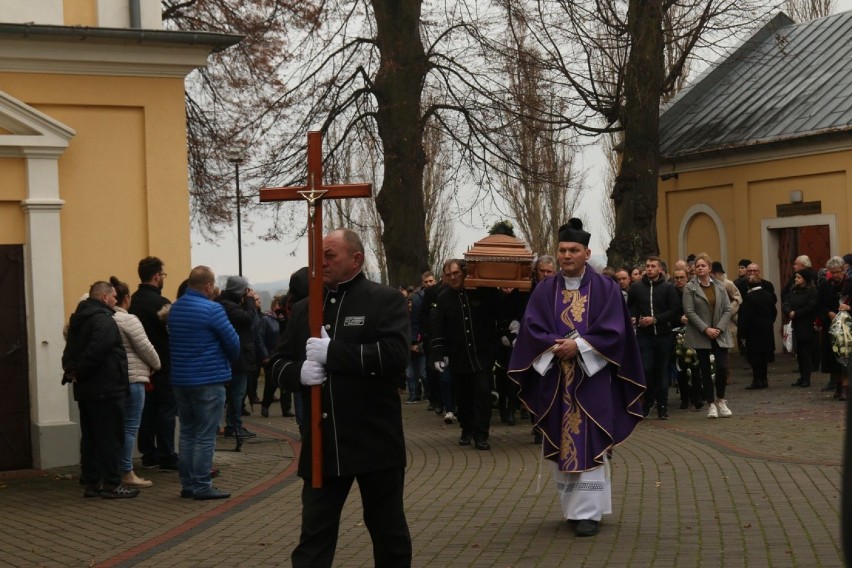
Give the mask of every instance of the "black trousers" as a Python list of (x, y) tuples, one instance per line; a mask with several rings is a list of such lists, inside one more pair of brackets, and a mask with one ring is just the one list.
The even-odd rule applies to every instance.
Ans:
[(341, 512), (353, 482), (357, 479), (362, 501), (364, 521), (373, 542), (375, 568), (406, 568), (411, 566), (412, 551), (411, 540), (403, 508), (404, 469), (400, 468), (345, 477), (323, 478), (323, 488), (313, 489), (310, 480), (304, 480), (302, 495), (302, 524), (300, 541), (291, 556), (293, 568), (330, 568), (333, 562), (338, 536)]
[(124, 441), (124, 398), (93, 401), (78, 401), (81, 431), (81, 469), (80, 484), (85, 485), (97, 485), (118, 486), (121, 481), (120, 465)]
[(452, 371), (451, 377), (458, 418), (463, 434), (472, 435), (476, 441), (487, 441), (489, 436), (491, 413), (492, 372), (490, 368), (479, 372), (468, 374), (463, 374)]
[(153, 390), (147, 392), (139, 429), (137, 436), (137, 445), (142, 457), (143, 465), (158, 465), (177, 462), (177, 455), (174, 444), (177, 412), (177, 406), (170, 380), (170, 376), (162, 373), (156, 373), (152, 378)]

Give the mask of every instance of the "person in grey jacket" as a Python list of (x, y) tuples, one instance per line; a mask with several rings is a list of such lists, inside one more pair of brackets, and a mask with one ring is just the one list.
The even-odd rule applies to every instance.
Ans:
[[(696, 276), (686, 285), (683, 295), (683, 310), (688, 322), (684, 340), (686, 346), (696, 350), (704, 397), (709, 406), (708, 418), (729, 417), (733, 414), (728, 407), (725, 397), (728, 369), (728, 350), (734, 346), (729, 327), (731, 316), (731, 305), (726, 291), (722, 284), (710, 278), (711, 260), (706, 253), (699, 253), (696, 257), (694, 268)], [(710, 358), (711, 353), (714, 357), (715, 369), (715, 382), (713, 377)]]

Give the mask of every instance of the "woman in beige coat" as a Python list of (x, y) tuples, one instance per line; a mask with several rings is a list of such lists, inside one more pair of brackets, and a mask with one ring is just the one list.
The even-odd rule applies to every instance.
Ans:
[[(729, 417), (733, 414), (728, 407), (725, 395), (728, 371), (728, 350), (734, 346), (729, 326), (732, 310), (728, 295), (723, 285), (711, 277), (711, 261), (707, 253), (701, 253), (696, 256), (694, 267), (696, 276), (685, 286), (683, 296), (683, 309), (688, 322), (684, 340), (685, 345), (696, 350), (704, 396), (709, 405), (708, 418)], [(712, 375), (710, 357), (712, 353), (714, 358), (715, 368), (715, 383)]]
[(151, 481), (137, 476), (133, 469), (133, 453), (145, 400), (146, 387), (150, 382), (150, 376), (152, 372), (160, 369), (161, 363), (157, 353), (147, 336), (140, 320), (136, 316), (126, 312), (131, 300), (128, 286), (113, 276), (110, 280), (117, 294), (114, 318), (119, 328), (123, 345), (127, 355), (130, 387), (130, 393), (125, 402), (125, 433), (124, 448), (121, 466), (122, 482), (125, 486), (139, 488), (154, 485)]

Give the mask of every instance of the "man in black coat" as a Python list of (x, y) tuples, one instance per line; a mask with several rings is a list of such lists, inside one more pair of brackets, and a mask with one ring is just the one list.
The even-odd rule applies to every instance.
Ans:
[(643, 408), (646, 415), (651, 406), (656, 402), (658, 418), (662, 420), (668, 419), (669, 364), (672, 350), (672, 326), (677, 325), (682, 314), (682, 305), (674, 285), (666, 280), (661, 271), (661, 258), (652, 255), (645, 262), (645, 272), (642, 279), (631, 284), (628, 290), (628, 306), (635, 328), (647, 384)]
[(751, 384), (745, 389), (759, 389), (768, 388), (768, 363), (774, 360), (775, 343), (774, 334), (774, 323), (777, 316), (776, 299), (773, 286), (761, 278), (759, 266), (752, 262), (748, 267), (748, 292), (744, 295), (738, 318), (738, 336), (744, 340), (748, 357), (748, 361), (752, 368), (753, 379)]
[(120, 464), (124, 439), (124, 403), (129, 391), (128, 364), (119, 329), (113, 317), (117, 293), (109, 282), (99, 281), (91, 286), (88, 298), (80, 302), (69, 323), (67, 340), (62, 359), (65, 375), (62, 382), (72, 381), (74, 396), (79, 406), (81, 434), (81, 471), (80, 482), (84, 487), (84, 497), (129, 498), (138, 496), (139, 490), (126, 487), (121, 484)]
[(170, 301), (161, 295), (166, 276), (163, 261), (156, 257), (150, 256), (140, 260), (138, 264), (139, 287), (131, 297), (131, 304), (128, 312), (138, 317), (161, 362), (161, 368), (151, 376), (150, 388), (147, 392), (137, 439), (138, 448), (141, 454), (143, 468), (148, 469), (158, 468), (172, 470), (177, 470), (177, 455), (174, 444), (177, 412), (177, 405), (171, 385), (171, 360), (167, 327), (160, 313), (170, 305)]
[(431, 364), (438, 370), (450, 369), (455, 403), (462, 432), (458, 445), (467, 446), (474, 442), (476, 449), (490, 450), (489, 438), (491, 410), (492, 374), (500, 343), (497, 333), (497, 319), (501, 313), (500, 291), (496, 288), (465, 289), (465, 263), (461, 259), (451, 262), (448, 269), (449, 279), (448, 287), (439, 294), (433, 310)]
[[(403, 508), (404, 473), (406, 462), (401, 405), (397, 382), (407, 366), (409, 347), (409, 321), (404, 297), (395, 289), (367, 280), (363, 273), (364, 247), (358, 234), (348, 229), (337, 229), (323, 238), (323, 338), (310, 338), (308, 316), (308, 298), (295, 304), (281, 341), (272, 356), (273, 377), (288, 390), (301, 390), (304, 401), (310, 400), (309, 387), (322, 385), (322, 438), (323, 476), (321, 488), (312, 488), (312, 432), (306, 428), (300, 456), (298, 473), (304, 480), (302, 492), (302, 526), (300, 540), (291, 557), (294, 568), (319, 568), (332, 566), (338, 535), (340, 514), (353, 482), (357, 479), (363, 506), (363, 518), (373, 541), (375, 567), (404, 568), (411, 565), (411, 540)], [(306, 423), (311, 424), (311, 404), (305, 404)]]

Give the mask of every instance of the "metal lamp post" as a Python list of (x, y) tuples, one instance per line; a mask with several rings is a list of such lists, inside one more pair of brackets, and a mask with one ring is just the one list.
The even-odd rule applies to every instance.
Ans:
[(243, 152), (239, 149), (230, 149), (228, 156), (228, 160), (234, 164), (235, 170), (236, 192), (236, 205), (237, 227), (238, 266), (238, 275), (243, 276), (242, 263), (241, 230), (241, 202), (240, 179), (239, 171), (240, 165), (243, 161)]

